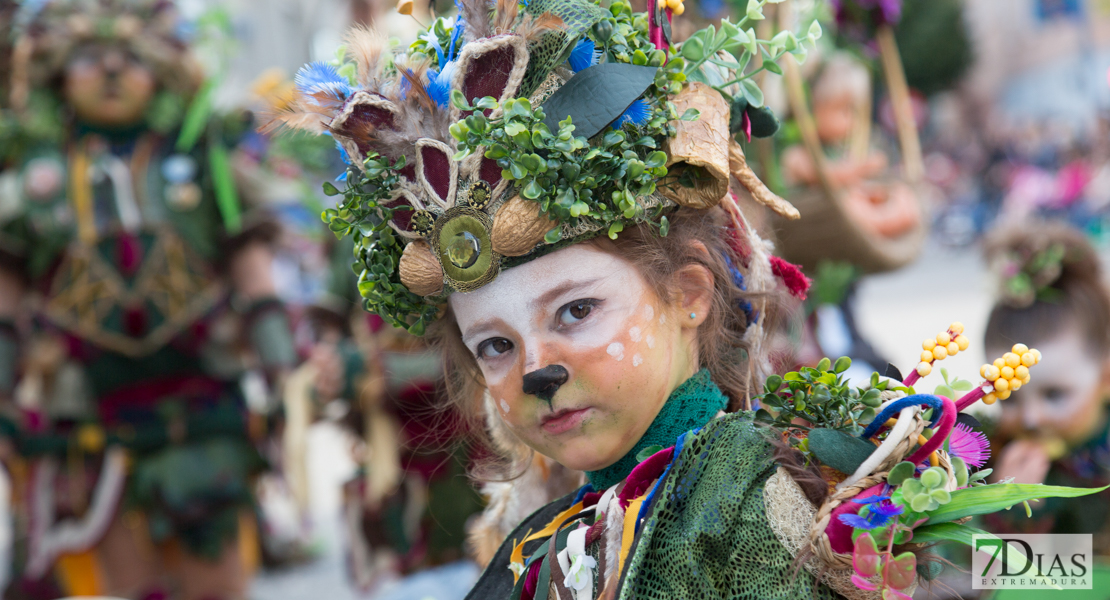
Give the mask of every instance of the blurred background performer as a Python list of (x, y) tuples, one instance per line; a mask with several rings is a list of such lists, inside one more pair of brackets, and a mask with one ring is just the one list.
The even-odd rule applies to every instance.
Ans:
[(210, 88), (191, 56), (170, 1), (56, 0), (24, 3), (15, 18), (5, 130), (5, 169), (0, 187), (3, 264), (0, 279), (0, 379), (5, 399), (5, 431), (14, 451), (8, 457), (17, 497), (16, 597), (53, 598), (70, 595), (107, 595), (131, 598), (243, 599), (259, 548), (251, 478), (265, 466), (255, 444), (265, 433), (265, 413), (269, 394), (297, 359), (287, 318), (271, 277), (270, 229), (240, 208), (227, 150), (250, 124), (211, 115)]
[[(1081, 232), (1062, 223), (1039, 223), (1005, 227), (989, 238), (986, 247), (987, 257), (1001, 283), (999, 296), (991, 311), (985, 340), (988, 356), (1001, 356), (1019, 338), (1037, 346), (1047, 356), (1037, 376), (1023, 393), (1002, 403), (999, 424), (992, 440), (995, 479), (1014, 478), (1017, 483), (1064, 485), (1075, 483), (1100, 486), (1110, 483), (1110, 431), (1107, 416), (1107, 401), (1110, 396), (1110, 295), (1104, 285), (1101, 259)], [(1093, 533), (1096, 555), (1110, 556), (1110, 494), (1105, 492), (1088, 498), (1052, 499), (1032, 504), (1033, 516), (1027, 520), (1021, 508), (991, 516), (986, 523), (991, 532), (1052, 533)]]

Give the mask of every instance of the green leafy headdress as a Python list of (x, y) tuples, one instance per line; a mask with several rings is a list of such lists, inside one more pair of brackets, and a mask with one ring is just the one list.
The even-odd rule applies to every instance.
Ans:
[[(666, 236), (669, 215), (682, 206), (706, 210), (728, 197), (730, 172), (760, 201), (785, 214), (797, 217), (792, 206), (768, 191), (747, 166), (741, 148), (731, 137), (773, 132), (773, 116), (762, 107), (762, 94), (750, 77), (787, 53), (804, 54), (802, 42), (789, 32), (761, 42), (745, 24), (762, 16), (757, 7), (740, 23), (706, 28), (678, 47), (669, 46), (669, 9), (655, 8), (651, 14), (636, 14), (621, 0), (605, 8), (590, 0), (500, 0), (495, 7), (484, 0), (463, 0), (457, 17), (438, 20), (409, 47), (398, 50), (370, 31), (358, 29), (350, 34), (344, 56), (335, 63), (308, 64), (297, 76), (298, 98), (274, 123), (332, 135), (349, 164), (342, 190), (328, 183), (326, 192), (343, 200), (323, 215), (333, 233), (355, 237), (359, 288), (369, 311), (420, 335), (452, 291), (472, 291), (493, 280), (500, 271), (567, 244), (600, 235), (616, 238), (627, 225), (647, 224)], [(738, 229), (743, 219), (731, 198), (726, 204)], [(748, 67), (755, 54), (763, 54), (762, 67)]]

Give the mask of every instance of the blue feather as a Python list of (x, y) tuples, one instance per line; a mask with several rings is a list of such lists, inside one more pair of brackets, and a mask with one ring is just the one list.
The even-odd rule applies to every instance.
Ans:
[[(449, 60), (453, 60), (458, 57), (456, 51), (458, 48), (457, 43), (463, 32), (464, 32), (466, 23), (464, 19), (460, 15), (456, 17), (455, 25), (452, 32), (447, 58)], [(443, 62), (441, 59), (440, 63), (443, 67)]]
[(650, 117), (651, 111), (647, 103), (641, 98), (633, 102), (617, 119), (612, 127), (617, 128), (629, 123), (640, 126), (646, 123)]
[(348, 81), (340, 74), (335, 66), (324, 62), (316, 61), (306, 65), (299, 70), (295, 77), (294, 82), (297, 88), (302, 94), (309, 95), (321, 92), (327, 92), (334, 93), (344, 98), (350, 95), (353, 91)]
[(577, 73), (589, 67), (597, 64), (600, 57), (600, 52), (596, 47), (594, 41), (588, 38), (583, 38), (575, 45), (570, 54), (568, 61), (572, 69)]
[(446, 108), (450, 106), (451, 82), (455, 74), (457, 63), (453, 60), (448, 62), (442, 67), (438, 73), (429, 72), (429, 78), (427, 89), (429, 96), (441, 107)]

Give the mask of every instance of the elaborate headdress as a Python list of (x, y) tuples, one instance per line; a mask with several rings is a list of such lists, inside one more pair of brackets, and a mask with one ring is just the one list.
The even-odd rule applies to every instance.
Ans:
[(16, 110), (25, 107), (31, 89), (49, 82), (61, 72), (77, 48), (92, 42), (122, 43), (155, 73), (162, 85), (176, 92), (189, 93), (194, 92), (201, 79), (199, 65), (194, 61), (182, 36), (181, 22), (172, 2), (168, 0), (36, 0), (24, 2), (16, 19), (17, 34), (12, 54), (11, 104)]
[[(311, 63), (298, 74), (298, 99), (274, 121), (333, 136), (350, 165), (342, 192), (329, 184), (327, 192), (344, 197), (338, 207), (324, 212), (332, 232), (356, 237), (360, 289), (369, 310), (418, 334), (436, 317), (443, 299), (453, 291), (472, 291), (494, 279), (499, 271), (571, 243), (603, 234), (615, 238), (627, 225), (648, 224), (666, 236), (669, 214), (681, 207), (708, 210), (729, 196), (730, 171), (758, 200), (793, 218), (794, 208), (770, 192), (749, 169), (733, 135), (770, 134), (760, 91), (745, 71), (752, 55), (763, 51), (768, 65), (788, 52), (804, 55), (803, 44), (788, 31), (767, 42), (727, 21), (699, 32), (678, 48), (670, 48), (668, 19), (662, 8), (636, 15), (620, 0), (606, 9), (589, 0), (500, 0), (495, 7), (483, 0), (463, 0), (456, 18), (439, 20), (404, 51), (390, 50), (383, 39), (364, 29), (349, 35), (346, 64)], [(725, 202), (738, 232), (760, 244), (731, 199)], [(819, 27), (809, 30), (810, 43), (820, 32)]]

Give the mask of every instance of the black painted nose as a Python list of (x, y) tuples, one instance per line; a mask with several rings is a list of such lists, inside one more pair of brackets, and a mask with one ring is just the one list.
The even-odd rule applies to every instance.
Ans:
[(561, 365), (550, 365), (524, 375), (523, 380), (523, 393), (536, 396), (550, 404), (556, 392), (560, 386), (567, 382), (569, 375), (568, 371)]

